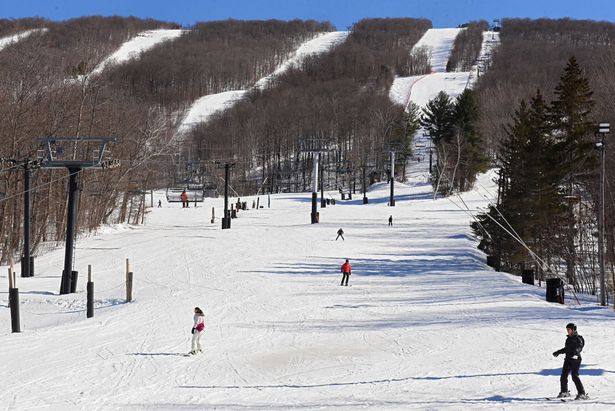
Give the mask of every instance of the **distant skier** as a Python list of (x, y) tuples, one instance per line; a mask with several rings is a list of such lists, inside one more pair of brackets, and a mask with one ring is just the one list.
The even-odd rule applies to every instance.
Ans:
[(198, 307), (194, 307), (194, 318), (193, 316), (194, 323), (192, 329), (192, 337), (191, 350), (189, 354), (194, 355), (194, 354), (202, 352), (202, 347), (200, 341), (201, 336), (204, 330), (204, 312)]
[(158, 208), (162, 208), (162, 204), (160, 198), (158, 201), (158, 205), (157, 206)]
[(342, 264), (341, 269), (342, 275), (343, 273), (341, 284), (339, 285), (344, 286), (348, 286), (349, 277), (351, 274), (352, 267), (351, 266), (348, 259), (346, 259), (344, 264)]
[(344, 242), (345, 240), (343, 236), (344, 232), (342, 228), (340, 228), (337, 232), (336, 242), (340, 236)]
[(393, 218), (391, 214), (390, 217), (388, 219), (388, 226), (392, 226), (393, 224)]
[(566, 324), (567, 338), (565, 343), (565, 347), (552, 353), (556, 357), (561, 354), (565, 354), (565, 357), (560, 379), (561, 390), (557, 398), (561, 398), (570, 397), (570, 393), (568, 390), (568, 374), (570, 374), (575, 385), (578, 393), (575, 399), (580, 400), (588, 399), (583, 386), (579, 377), (579, 370), (582, 359), (580, 355), (585, 343), (584, 338), (577, 333), (577, 326), (573, 323)]
[(182, 203), (182, 207), (184, 208), (188, 208), (189, 206), (188, 200), (188, 196), (185, 190), (183, 190), (180, 196)]

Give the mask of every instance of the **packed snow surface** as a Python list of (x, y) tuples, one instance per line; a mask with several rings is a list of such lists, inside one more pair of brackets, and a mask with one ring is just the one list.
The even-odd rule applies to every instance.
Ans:
[(430, 62), (432, 68), (432, 72), (446, 72), (446, 67), (455, 39), (461, 30), (464, 30), (461, 28), (443, 28), (439, 29), (428, 29), (415, 45), (414, 48), (427, 48), (430, 52), (431, 55)]
[(187, 132), (193, 127), (200, 123), (205, 122), (214, 114), (231, 107), (236, 101), (242, 98), (246, 91), (244, 90), (235, 90), (203, 96), (194, 102), (191, 106), (188, 112), (182, 121), (178, 129), (179, 133)]
[[(17, 278), (21, 301), (21, 334), (11, 334), (6, 288), (6, 267), (1, 267), (3, 288), (0, 294), (0, 402), (4, 409), (103, 410), (181, 410), (368, 409), (373, 410), (550, 409), (554, 405), (543, 398), (558, 394), (561, 359), (550, 354), (564, 345), (566, 323), (573, 321), (587, 340), (581, 377), (589, 394), (597, 399), (583, 403), (583, 409), (605, 410), (615, 405), (615, 353), (612, 348), (615, 331), (615, 317), (611, 309), (598, 307), (594, 297), (581, 298), (581, 306), (569, 297), (567, 306), (545, 302), (543, 288), (521, 284), (518, 278), (490, 270), (469, 233), (470, 214), (487, 204), (494, 192), (493, 173), (481, 176), (476, 190), (453, 198), (432, 200), (430, 186), (395, 184), (396, 207), (387, 207), (389, 186), (377, 183), (368, 193), (369, 204), (363, 206), (361, 196), (320, 209), (320, 224), (310, 225), (310, 194), (279, 194), (260, 198), (261, 209), (251, 209), (253, 197), (242, 198), (250, 209), (240, 212), (229, 230), (221, 230), (219, 220), (210, 224), (212, 206), (220, 216), (223, 199), (211, 199), (187, 209), (166, 202), (162, 192), (154, 193), (154, 204), (162, 198), (163, 208), (151, 208), (143, 226), (115, 226), (77, 241), (75, 267), (80, 273), (76, 294), (58, 295), (64, 252), (62, 248), (37, 257), (33, 278)], [(182, 355), (189, 351), (193, 309), (197, 305), (205, 311), (204, 353), (191, 357)], [(91, 264), (96, 297), (95, 318), (86, 319), (85, 276)], [(125, 257), (134, 273), (134, 302), (124, 303)], [(340, 286), (340, 265), (348, 257), (353, 267), (349, 288)], [(339, 227), (343, 227), (345, 239), (334, 240)], [(387, 227), (388, 216), (393, 215), (393, 227)]]
[(337, 31), (333, 32), (322, 33), (314, 38), (303, 43), (295, 52), (292, 57), (287, 60), (276, 69), (272, 74), (261, 79), (254, 85), (259, 88), (264, 88), (277, 76), (282, 74), (290, 68), (299, 66), (302, 61), (307, 57), (320, 54), (327, 52), (336, 46), (344, 42), (347, 38), (350, 32), (348, 31)]
[[(299, 66), (304, 59), (310, 56), (324, 53), (345, 41), (349, 34), (349, 31), (337, 31), (335, 32), (321, 33), (314, 38), (306, 41), (300, 45), (293, 55), (283, 63), (271, 74), (262, 78), (255, 83), (255, 87), (259, 89), (264, 89), (278, 76), (282, 74), (290, 68)], [(211, 115), (224, 110), (230, 107), (245, 94), (246, 90), (233, 90), (204, 96), (195, 101), (189, 109), (178, 129), (179, 134), (186, 132), (199, 123), (207, 121)]]
[(185, 33), (185, 30), (177, 29), (159, 29), (157, 30), (150, 30), (139, 33), (135, 37), (124, 43), (112, 54), (96, 67), (91, 74), (95, 75), (100, 73), (107, 67), (111, 65), (121, 64), (133, 59), (137, 58), (144, 52), (163, 42), (175, 39)]
[[(440, 91), (444, 91), (453, 99), (462, 93), (464, 89), (472, 87), (476, 80), (476, 65), (469, 72), (446, 72), (446, 64), (452, 51), (454, 40), (460, 29), (429, 29), (413, 48), (426, 46), (432, 51), (431, 58), (432, 74), (406, 77), (397, 77), (394, 81), (389, 93), (390, 100), (407, 107), (411, 102), (423, 108), (428, 101), (434, 98)], [(499, 43), (499, 33), (486, 30), (483, 34), (483, 40), (478, 60), (488, 64), (492, 56), (493, 51)]]
[(0, 39), (0, 50), (5, 48), (12, 44), (24, 39), (32, 34), (36, 32), (42, 31), (46, 31), (48, 29), (43, 28), (41, 29), (33, 29), (29, 30), (13, 35), (1, 38)]

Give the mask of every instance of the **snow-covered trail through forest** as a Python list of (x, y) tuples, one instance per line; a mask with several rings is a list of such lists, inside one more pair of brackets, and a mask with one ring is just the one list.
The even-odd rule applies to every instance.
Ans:
[[(291, 57), (282, 64), (272, 73), (260, 79), (256, 82), (254, 87), (260, 89), (264, 89), (277, 77), (289, 69), (297, 66), (307, 57), (324, 53), (345, 41), (349, 34), (349, 31), (337, 31), (333, 32), (321, 33), (313, 38), (302, 43)], [(178, 129), (178, 133), (184, 133), (188, 131), (197, 124), (207, 121), (211, 115), (231, 107), (235, 102), (243, 97), (247, 90), (233, 90), (204, 96), (196, 100), (187, 111)]]
[[(6, 291), (0, 292), (0, 364), (0, 403), (4, 409), (268, 409), (491, 409), (498, 408), (534, 410), (550, 406), (542, 398), (557, 393), (561, 361), (550, 354), (564, 344), (564, 324), (574, 320), (587, 340), (582, 377), (589, 393), (599, 399), (585, 404), (586, 409), (602, 409), (614, 403), (615, 355), (610, 348), (615, 333), (613, 312), (586, 303), (582, 307), (553, 305), (544, 301), (544, 289), (520, 284), (517, 278), (489, 270), (469, 233), (469, 218), (459, 198), (431, 200), (430, 187), (396, 185), (396, 208), (387, 207), (388, 186), (381, 184), (371, 188), (367, 206), (358, 198), (321, 209), (321, 224), (309, 225), (310, 194), (273, 194), (270, 209), (262, 195), (263, 209), (242, 211), (229, 231), (209, 222), (212, 205), (220, 210), (222, 199), (211, 199), (188, 210), (163, 201), (163, 208), (151, 208), (145, 226), (116, 228), (77, 241), (76, 266), (83, 278), (88, 263), (93, 267), (98, 308), (94, 319), (85, 319), (85, 284), (81, 278), (77, 294), (57, 296), (63, 253), (60, 248), (36, 259), (36, 277), (17, 280), (22, 297), (22, 334), (10, 334)], [(193, 306), (201, 306), (206, 313), (205, 352), (192, 358), (181, 355), (188, 351)], [(129, 256), (135, 279), (134, 302), (123, 304), (123, 271), (125, 258)], [(487, 203), (488, 191), (476, 190), (462, 195), (471, 211)], [(339, 265), (348, 257), (354, 267), (349, 287), (340, 287)], [(490, 174), (479, 179), (482, 186), (493, 188)], [(344, 227), (345, 241), (334, 239), (337, 228)], [(390, 214), (395, 218), (393, 228), (386, 225)]]

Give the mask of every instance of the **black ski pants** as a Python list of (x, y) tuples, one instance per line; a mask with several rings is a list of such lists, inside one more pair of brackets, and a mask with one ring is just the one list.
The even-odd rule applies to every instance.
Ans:
[(350, 273), (343, 273), (342, 280), (340, 285), (345, 285), (347, 286), (348, 284)]
[(568, 375), (571, 374), (572, 380), (574, 383), (578, 394), (584, 394), (585, 390), (579, 377), (579, 370), (581, 362), (581, 358), (578, 359), (566, 358), (562, 369), (560, 380), (561, 388), (561, 392), (568, 392)]

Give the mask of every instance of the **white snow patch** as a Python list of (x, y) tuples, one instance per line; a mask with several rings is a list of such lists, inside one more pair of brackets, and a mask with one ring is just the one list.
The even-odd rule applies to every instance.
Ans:
[[(253, 87), (263, 89), (278, 76), (290, 68), (298, 66), (306, 57), (327, 52), (328, 50), (345, 41), (349, 34), (348, 30), (335, 32), (321, 33), (314, 38), (302, 43), (291, 57), (282, 64), (271, 74), (258, 80)], [(178, 129), (178, 135), (185, 133), (198, 124), (206, 121), (213, 114), (231, 107), (236, 101), (242, 98), (246, 91), (244, 90), (235, 90), (204, 96), (195, 101), (182, 121)]]
[(349, 35), (350, 31), (337, 31), (335, 32), (321, 33), (316, 37), (303, 43), (295, 52), (292, 57), (287, 60), (282, 64), (271, 74), (257, 81), (255, 87), (262, 89), (264, 88), (276, 77), (293, 67), (297, 67), (306, 57), (324, 53), (330, 50), (339, 44), (343, 43)]
[(432, 72), (446, 72), (446, 66), (454, 44), (455, 39), (463, 28), (447, 28), (443, 29), (431, 29), (427, 30), (420, 40), (416, 44), (413, 48), (420, 48), (424, 47), (431, 51), (431, 55), (430, 63), (432, 68)]
[(121, 45), (120, 48), (102, 62), (92, 71), (91, 75), (96, 75), (101, 73), (106, 67), (124, 63), (132, 59), (136, 59), (144, 52), (152, 48), (162, 42), (173, 40), (184, 34), (187, 30), (175, 29), (161, 29), (157, 30), (150, 30), (139, 33), (133, 38)]
[(193, 103), (178, 129), (178, 133), (183, 133), (189, 131), (191, 128), (200, 123), (205, 122), (215, 113), (229, 108), (238, 100), (242, 98), (246, 91), (244, 90), (236, 90), (203, 96)]
[(32, 29), (13, 35), (2, 38), (0, 38), (0, 50), (4, 49), (10, 45), (20, 41), (24, 39), (32, 34), (36, 32), (44, 32), (49, 29), (44, 28), (39, 29)]

